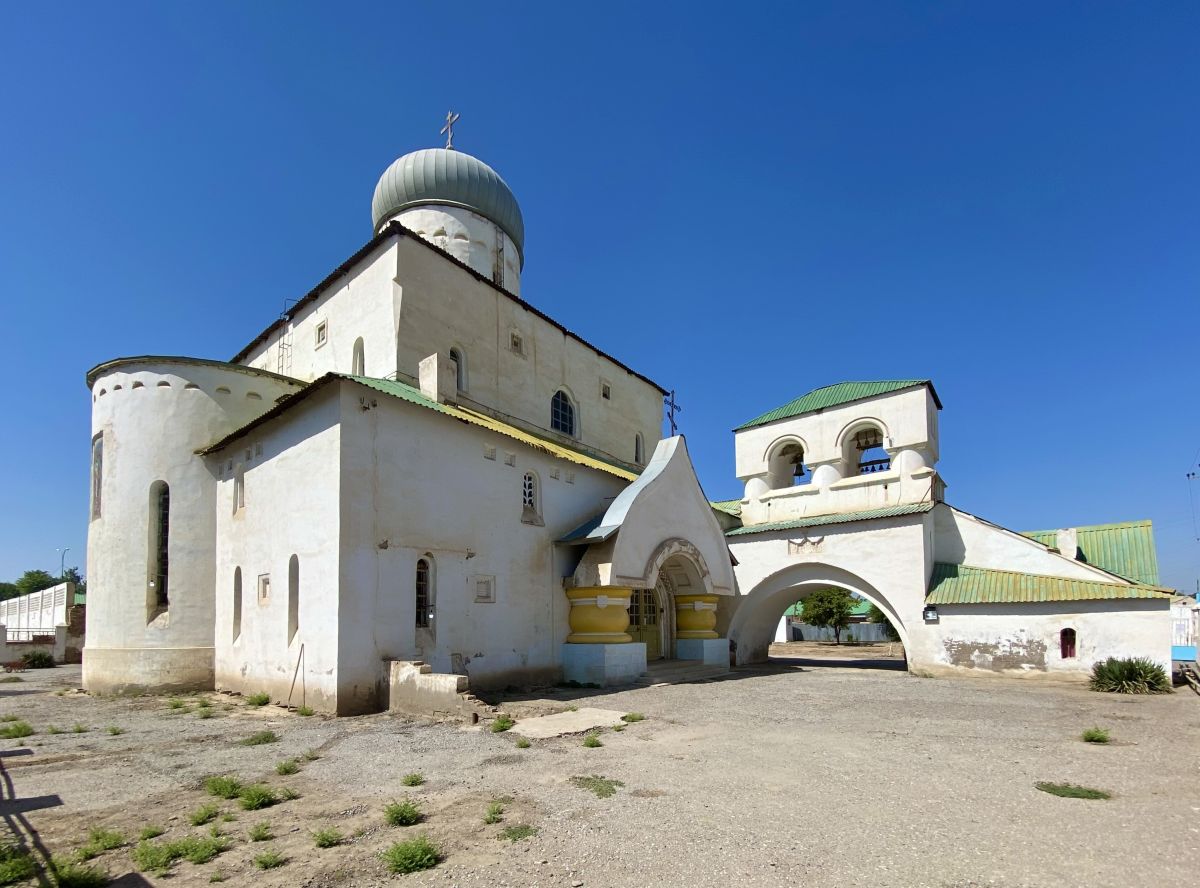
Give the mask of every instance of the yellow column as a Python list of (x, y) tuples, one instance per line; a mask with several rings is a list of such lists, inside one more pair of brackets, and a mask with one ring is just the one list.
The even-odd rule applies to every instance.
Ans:
[(709, 594), (690, 594), (682, 595), (676, 594), (675, 598), (677, 639), (714, 639), (719, 637), (715, 630), (718, 595)]
[(569, 622), (572, 633), (566, 638), (567, 643), (586, 644), (616, 644), (632, 642), (632, 638), (626, 631), (629, 625), (629, 608), (632, 589), (620, 587), (579, 587), (566, 590), (567, 597), (570, 601)]

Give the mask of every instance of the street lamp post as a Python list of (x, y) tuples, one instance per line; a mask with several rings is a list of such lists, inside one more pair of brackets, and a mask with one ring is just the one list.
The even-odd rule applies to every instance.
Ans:
[(71, 547), (61, 548), (55, 550), (60, 552), (60, 567), (59, 580), (61, 581), (64, 575), (65, 569), (65, 556)]

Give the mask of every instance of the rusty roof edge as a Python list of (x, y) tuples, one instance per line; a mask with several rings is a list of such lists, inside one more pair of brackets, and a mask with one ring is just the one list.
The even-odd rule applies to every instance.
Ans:
[(280, 319), (273, 322), (231, 359), (232, 363), (241, 362), (254, 347), (263, 342), (286, 321), (292, 320), (298, 311), (316, 300), (354, 265), (389, 238), (393, 236), (410, 238), (441, 256), (536, 316), (549, 323), (561, 332), (665, 395), (668, 390), (611, 355), (605, 352), (531, 304), (510, 292), (436, 245), (424, 239), (393, 219), (375, 236), (287, 310)]

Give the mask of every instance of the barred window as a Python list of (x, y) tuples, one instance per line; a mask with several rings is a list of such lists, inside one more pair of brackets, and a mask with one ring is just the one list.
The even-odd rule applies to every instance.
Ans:
[(429, 560), (424, 557), (417, 560), (415, 583), (415, 627), (420, 628), (430, 628), (433, 612), (433, 601), (431, 593), (431, 566)]

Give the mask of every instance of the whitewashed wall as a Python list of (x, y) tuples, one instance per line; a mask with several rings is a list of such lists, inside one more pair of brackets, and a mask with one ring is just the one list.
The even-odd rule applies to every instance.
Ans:
[(37, 592), (0, 601), (0, 624), (7, 628), (9, 641), (28, 641), (32, 634), (54, 634), (54, 627), (66, 624), (67, 609), (74, 594), (75, 585), (67, 581)]

